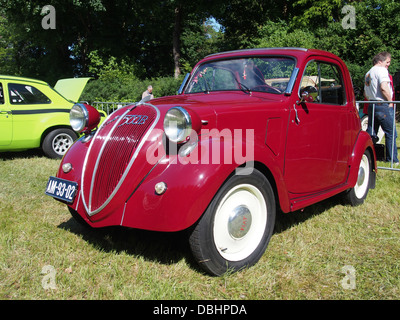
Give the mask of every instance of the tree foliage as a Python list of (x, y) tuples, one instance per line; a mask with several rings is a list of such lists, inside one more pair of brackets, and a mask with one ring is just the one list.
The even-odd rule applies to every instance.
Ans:
[[(90, 75), (102, 82), (119, 83), (148, 79), (164, 79), (190, 71), (196, 62), (208, 54), (219, 51), (255, 47), (295, 46), (328, 50), (340, 56), (349, 65), (355, 84), (361, 86), (364, 73), (369, 69), (372, 57), (379, 51), (386, 50), (392, 52), (391, 74), (400, 70), (400, 40), (398, 36), (400, 25), (400, 2), (392, 0), (373, 0), (359, 1), (325, 0), (318, 1), (304, 0), (285, 1), (262, 0), (241, 0), (221, 1), (199, 0), (195, 2), (186, 0), (160, 0), (150, 2), (146, 0), (53, 0), (51, 4), (56, 10), (56, 29), (43, 29), (42, 21), (45, 16), (41, 9), (49, 2), (44, 0), (33, 0), (28, 2), (20, 0), (0, 0), (0, 73), (40, 78), (54, 84), (58, 78)], [(342, 23), (346, 14), (342, 10), (346, 4), (355, 9), (355, 28), (345, 28)], [(213, 17), (220, 25), (220, 29), (215, 29), (210, 22)]]

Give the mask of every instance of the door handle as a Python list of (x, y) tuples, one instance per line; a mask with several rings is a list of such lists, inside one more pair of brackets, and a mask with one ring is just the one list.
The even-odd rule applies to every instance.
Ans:
[(295, 115), (296, 123), (299, 124), (300, 124), (300, 120), (298, 116), (298, 112), (296, 106), (296, 104), (293, 105), (295, 111)]
[(7, 119), (9, 114), (10, 115), (13, 113), (10, 111), (0, 111), (0, 115), (4, 115), (2, 114), (6, 115), (6, 117)]

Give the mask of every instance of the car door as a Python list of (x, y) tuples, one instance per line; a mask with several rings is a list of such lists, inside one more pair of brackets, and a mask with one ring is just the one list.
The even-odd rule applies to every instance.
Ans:
[(346, 143), (345, 133), (348, 120), (345, 90), (341, 68), (339, 64), (326, 58), (320, 58), (319, 60), (313, 59), (309, 60), (302, 76), (299, 93), (303, 98), (301, 103), (292, 105), (288, 129), (285, 159), (285, 179), (289, 193), (294, 198), (317, 192), (322, 192), (344, 182), (348, 157), (350, 144)]
[(0, 82), (0, 146), (6, 146), (10, 144), (12, 140), (12, 131), (13, 127), (12, 114), (9, 105), (6, 100), (5, 95), (6, 90), (5, 89), (4, 82)]
[(51, 106), (51, 100), (40, 90), (36, 86), (29, 83), (25, 83), (9, 82), (8, 86), (9, 102), (12, 109), (13, 117), (13, 144), (20, 143), (26, 148), (32, 148), (40, 146), (41, 135), (44, 129), (43, 124), (50, 110), (46, 106)]

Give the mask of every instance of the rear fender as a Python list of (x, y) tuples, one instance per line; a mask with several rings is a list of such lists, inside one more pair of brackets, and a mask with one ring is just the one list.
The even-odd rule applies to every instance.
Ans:
[(364, 131), (360, 131), (358, 136), (351, 156), (349, 160), (349, 165), (350, 171), (348, 181), (349, 187), (354, 187), (356, 184), (358, 176), (358, 172), (361, 159), (366, 150), (370, 151), (373, 172), (372, 175), (373, 178), (370, 184), (370, 188), (375, 188), (375, 177), (377, 170), (377, 165), (375, 149), (373, 143), (369, 134)]

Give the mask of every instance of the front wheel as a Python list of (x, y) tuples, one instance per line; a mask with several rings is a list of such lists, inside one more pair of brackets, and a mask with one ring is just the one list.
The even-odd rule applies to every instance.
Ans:
[(73, 130), (66, 128), (59, 128), (61, 129), (56, 129), (48, 133), (43, 141), (42, 148), (45, 155), (51, 158), (57, 159), (61, 159), (69, 148), (77, 138), (77, 134)]
[(190, 245), (194, 256), (201, 267), (211, 274), (219, 276), (228, 271), (236, 271), (255, 264), (261, 257), (265, 251), (273, 232), (276, 212), (274, 192), (268, 180), (259, 171), (254, 170), (252, 174), (247, 176), (237, 175), (233, 176), (222, 186), (197, 224), (190, 237)]

